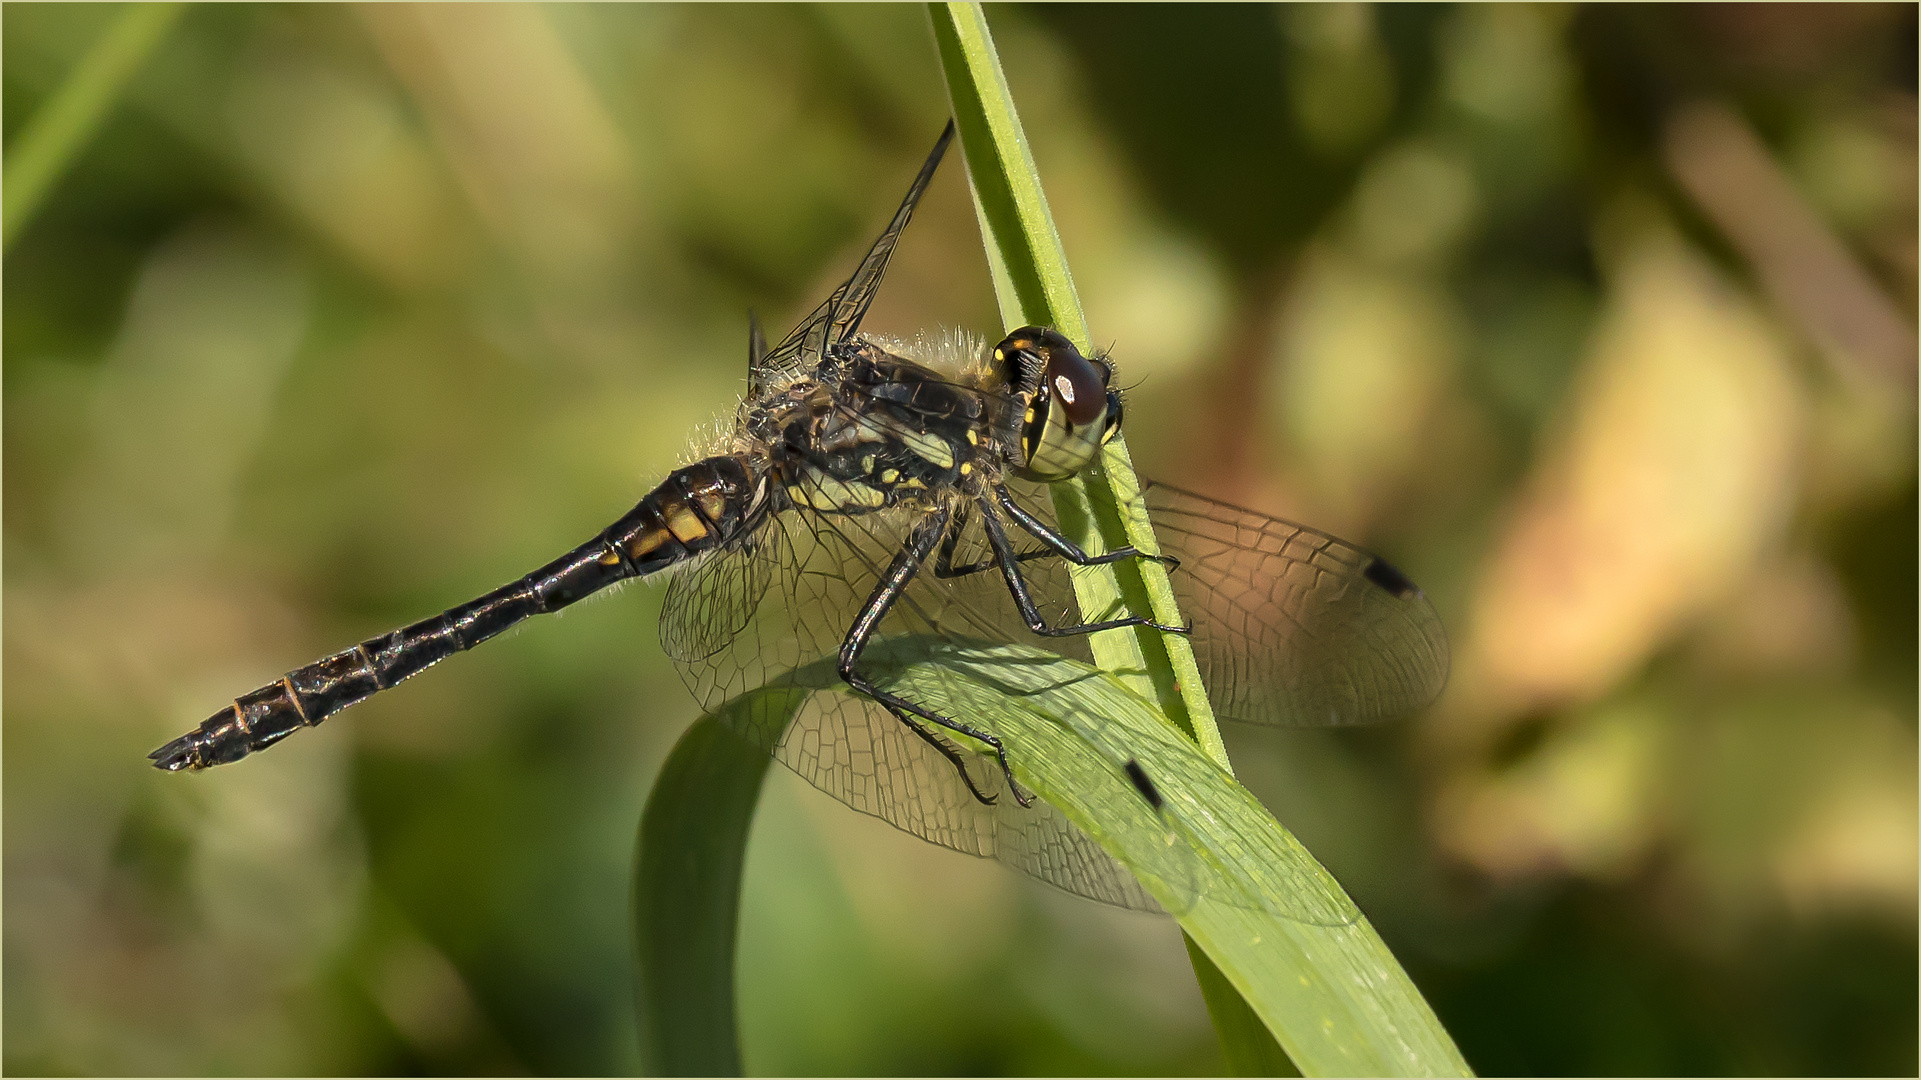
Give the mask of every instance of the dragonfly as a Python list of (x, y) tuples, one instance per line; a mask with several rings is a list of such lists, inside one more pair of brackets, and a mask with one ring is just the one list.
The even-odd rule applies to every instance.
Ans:
[[(887, 226), (851, 276), (774, 348), (750, 315), (748, 389), (720, 446), (672, 472), (623, 516), (566, 555), (469, 602), (313, 662), (238, 698), (149, 757), (163, 771), (194, 771), (239, 761), (535, 616), (555, 612), (621, 582), (668, 574), (658, 639), (708, 714), (755, 690), (790, 688), (805, 702), (774, 725), (737, 722), (733, 728), (832, 797), (936, 844), (1004, 861), (1072, 894), (1149, 911), (1159, 906), (1101, 846), (1022, 785), (991, 716), (968, 714), (936, 684), (902, 682), (893, 643), (932, 641), (978, 659), (983, 645), (1044, 639), (1059, 657), (1091, 663), (1087, 635), (1114, 630), (1184, 635), (1191, 644), (1214, 708), (1222, 717), (1257, 724), (1312, 726), (1365, 724), (1410, 714), (1432, 702), (1446, 681), (1449, 652), (1440, 620), (1425, 595), (1393, 565), (1326, 533), (1159, 484), (1143, 492), (1161, 551), (1087, 551), (1060, 531), (1047, 487), (1100, 467), (1102, 448), (1121, 428), (1123, 405), (1109, 356), (1081, 349), (1052, 327), (1022, 326), (991, 347), (961, 332), (902, 341), (860, 331), (896, 247), (955, 134), (950, 120)], [(1069, 569), (1141, 559), (1164, 562), (1189, 625), (1169, 625), (1123, 610), (1080, 615)], [(1113, 769), (1152, 817), (1166, 811), (1145, 768), (1130, 755)]]

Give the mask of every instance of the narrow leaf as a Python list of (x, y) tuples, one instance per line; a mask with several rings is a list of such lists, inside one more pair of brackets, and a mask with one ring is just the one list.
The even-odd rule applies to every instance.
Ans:
[[(1003, 318), (1008, 329), (1028, 323), (1055, 327), (1084, 351), (1091, 351), (1091, 340), (1055, 226), (979, 4), (934, 4), (930, 10)], [(1098, 664), (1155, 701), (1225, 769), (1231, 770), (1190, 648), (1182, 637), (1149, 630), (1123, 630), (1094, 635), (1090, 643)], [(1121, 433), (1103, 449), (1102, 469), (1051, 487), (1061, 530), (1085, 549), (1099, 553), (1130, 544), (1151, 554), (1159, 551)], [(1072, 573), (1081, 611), (1104, 611), (1119, 607), (1151, 613), (1167, 626), (1182, 623), (1164, 567), (1150, 560), (1131, 560), (1108, 567), (1074, 567)]]
[[(1177, 915), (1199, 954), (1195, 966), (1229, 1062), (1238, 1068), (1268, 1068), (1276, 1049), (1225, 997), (1224, 980), (1306, 1074), (1464, 1074), (1467, 1066), (1425, 1002), (1363, 917), (1338, 926), (1280, 916), (1291, 890), (1347, 898), (1328, 874), (1233, 781), (1191, 650), (1180, 636), (1138, 631), (1097, 635), (1092, 649), (1103, 674), (1147, 699), (1190, 735), (1216, 769), (1213, 781), (1199, 771), (1158, 782), (1197, 800), (1200, 824), (1226, 826), (1226, 833), (1181, 830), (1208, 867), (1237, 882), (1232, 888), (1209, 889)], [(1085, 350), (1091, 343), (1065, 259), (982, 12), (977, 4), (934, 4), (930, 8), (1005, 323), (1053, 325)], [(1099, 475), (1053, 486), (1062, 530), (1091, 551), (1130, 543), (1147, 552), (1159, 551), (1122, 438), (1110, 442)], [(1113, 567), (1077, 570), (1074, 580), (1082, 611), (1105, 611), (1118, 601), (1172, 625), (1182, 622), (1163, 568), (1155, 562), (1133, 559)], [(1181, 757), (1172, 744), (1154, 745), (1145, 729), (1127, 746), (1163, 772)], [(1106, 845), (1114, 837), (1072, 809), (1073, 789), (1049, 793), (1069, 815)], [(1279, 901), (1269, 907), (1244, 902), (1249, 889)]]
[[(885, 688), (958, 715), (991, 716), (1021, 782), (1060, 810), (1130, 870), (1220, 967), (1220, 982), (1202, 988), (1216, 998), (1231, 987), (1271, 1028), (1284, 1013), (1278, 1032), (1289, 1057), (1310, 1075), (1464, 1075), (1466, 1065), (1364, 919), (1318, 863), (1248, 793), (1166, 723), (1156, 707), (1109, 674), (1030, 645), (897, 636), (875, 642), (864, 658)], [(694, 727), (672, 754), (647, 808), (636, 865), (636, 917), (640, 951), (643, 1020), (662, 1072), (722, 1074), (739, 1068), (732, 999), (732, 943), (748, 822), (768, 758), (726, 728), (775, 737), (809, 693), (848, 694), (828, 658), (797, 670), (794, 688), (751, 691)], [(1237, 1069), (1276, 1071), (1273, 1046), (1243, 1017), (1244, 1030), (1227, 1045)], [(1127, 772), (1135, 760), (1149, 777), (1156, 797), (1150, 801)]]
[[(699, 720), (679, 740), (656, 781), (643, 814), (634, 863), (632, 910), (637, 968), (637, 1000), (643, 1053), (649, 1056), (650, 1074), (672, 1076), (736, 1076), (742, 1073), (735, 1004), (734, 961), (742, 869), (752, 817), (770, 758), (729, 731), (724, 715)], [(776, 722), (784, 724), (800, 701), (792, 692), (769, 691), (747, 696), (728, 707), (756, 716), (787, 714)]]
[(1260, 1018), (1190, 935), (1183, 932), (1183, 939), (1211, 1018), (1220, 1035), (1219, 1039), (1230, 1075), (1252, 1077), (1289, 1077), (1301, 1074), (1268, 1032)]

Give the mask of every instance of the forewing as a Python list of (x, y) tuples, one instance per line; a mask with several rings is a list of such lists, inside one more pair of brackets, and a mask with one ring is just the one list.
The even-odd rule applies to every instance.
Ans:
[(951, 119), (921, 168), (888, 227), (883, 231), (853, 275), (760, 361), (750, 379), (750, 397), (760, 387), (780, 377), (812, 370), (825, 354), (828, 347), (851, 340), (872, 303), (899, 240), (953, 138), (954, 126)]
[(1441, 620), (1423, 593), (1389, 564), (1326, 533), (1155, 483), (1144, 493), (1162, 550), (1181, 561), (1170, 577), (1182, 611), (1194, 624), (1191, 641), (1215, 709), (1227, 718), (1262, 724), (1312, 726), (1364, 724), (1407, 715), (1432, 703), (1445, 684), (1450, 659)]
[[(664, 620), (707, 610), (738, 612), (743, 608), (719, 601), (739, 591), (715, 580), (730, 574), (757, 575), (764, 598), (736, 634), (676, 633), (699, 647), (670, 650), (693, 692), (710, 712), (742, 692), (764, 686), (788, 686), (806, 698), (787, 727), (775, 729), (746, 724), (736, 730), (819, 789), (847, 805), (931, 842), (972, 855), (992, 857), (1074, 894), (1146, 912), (1160, 909), (1138, 882), (1094, 841), (1044, 801), (1025, 809), (1008, 793), (998, 765), (979, 743), (951, 733), (940, 734), (993, 806), (977, 801), (950, 761), (876, 702), (852, 693), (815, 663), (834, 656), (885, 569), (900, 552), (925, 509), (896, 508), (865, 515), (822, 513), (803, 508), (785, 510), (763, 525), (757, 545), (698, 568), (687, 578), (686, 601), (671, 593)], [(914, 636), (931, 641), (1005, 639), (1009, 616), (977, 601), (1007, 594), (995, 571), (946, 582), (934, 576), (932, 558), (882, 623), (875, 640)], [(993, 719), (965, 706), (963, 687), (950, 688), (923, 668), (901, 693), (918, 704), (992, 732)], [(890, 687), (907, 673), (882, 658), (887, 650), (874, 649), (862, 669), (879, 684)]]

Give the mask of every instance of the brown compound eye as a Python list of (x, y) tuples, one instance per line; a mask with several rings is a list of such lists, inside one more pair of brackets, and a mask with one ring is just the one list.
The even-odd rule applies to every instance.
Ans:
[(1111, 367), (1086, 358), (1064, 335), (1047, 327), (1025, 326), (1010, 333), (995, 350), (995, 357), (1009, 386), (1018, 393), (1037, 392), (1039, 396), (1059, 403), (1064, 418), (1073, 427), (1085, 426), (1098, 421), (1107, 405), (1107, 383)]
[(1063, 410), (1065, 419), (1075, 427), (1092, 424), (1100, 418), (1107, 405), (1105, 371), (1082, 354), (1065, 336), (1054, 330), (1042, 328), (1023, 328), (1047, 359), (1045, 376), (1047, 391)]
[(1091, 424), (1100, 418), (1106, 406), (1106, 389), (1093, 365), (1075, 350), (1064, 355), (1056, 351), (1051, 360), (1048, 373), (1052, 393), (1064, 409), (1066, 419), (1077, 427)]

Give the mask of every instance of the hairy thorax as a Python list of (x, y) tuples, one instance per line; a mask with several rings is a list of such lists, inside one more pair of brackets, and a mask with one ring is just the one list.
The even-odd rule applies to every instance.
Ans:
[(949, 492), (976, 493), (999, 476), (1007, 420), (1005, 403), (980, 387), (981, 373), (966, 369), (944, 370), (906, 358), (870, 341), (858, 340), (835, 350), (836, 355), (813, 374), (768, 392), (750, 423), (766, 450), (772, 474), (793, 505), (834, 513), (860, 514), (904, 503), (932, 501)]

